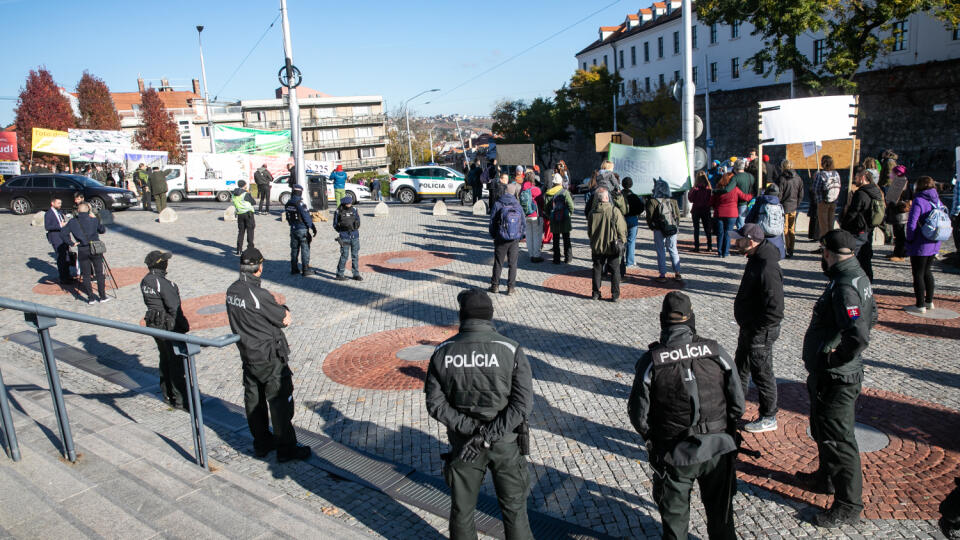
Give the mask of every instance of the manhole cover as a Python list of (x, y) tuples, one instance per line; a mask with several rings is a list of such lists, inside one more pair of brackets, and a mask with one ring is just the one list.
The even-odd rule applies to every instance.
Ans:
[[(890, 442), (889, 437), (881, 431), (871, 426), (857, 422), (855, 425), (855, 434), (860, 454), (875, 452), (882, 450), (888, 446)], [(806, 432), (807, 436), (813, 439), (808, 425)]]
[(220, 304), (215, 304), (202, 307), (196, 310), (197, 313), (203, 315), (210, 315), (218, 313), (226, 312), (226, 305), (222, 303)]
[(940, 308), (935, 308), (933, 309), (929, 309), (924, 313), (918, 313), (905, 309), (906, 313), (915, 317), (938, 320), (947, 320), (959, 318), (960, 314), (948, 309)]
[(403, 264), (413, 262), (415, 259), (412, 257), (396, 257), (387, 260), (386, 262), (390, 264)]
[(437, 347), (433, 345), (414, 345), (401, 349), (396, 353), (396, 357), (401, 360), (413, 362), (417, 362), (428, 361)]

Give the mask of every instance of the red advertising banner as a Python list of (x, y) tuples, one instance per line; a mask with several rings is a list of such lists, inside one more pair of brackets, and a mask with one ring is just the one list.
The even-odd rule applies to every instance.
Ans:
[(0, 132), (0, 161), (18, 161), (17, 137), (15, 132)]

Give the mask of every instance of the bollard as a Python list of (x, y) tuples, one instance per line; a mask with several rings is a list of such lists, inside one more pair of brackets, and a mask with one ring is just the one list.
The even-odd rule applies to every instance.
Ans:
[(374, 212), (374, 217), (387, 217), (389, 213), (389, 209), (388, 204), (387, 206), (385, 202), (381, 201), (376, 205)]
[(237, 221), (236, 212), (236, 208), (231, 205), (224, 210), (223, 217), (224, 221)]
[(472, 214), (475, 215), (486, 216), (487, 212), (486, 205), (483, 200), (478, 200), (472, 207)]
[(445, 216), (448, 214), (446, 204), (441, 200), (437, 200), (434, 206), (433, 211), (433, 216)]
[(169, 207), (160, 212), (158, 220), (161, 223), (172, 223), (177, 221), (178, 217), (174, 209)]

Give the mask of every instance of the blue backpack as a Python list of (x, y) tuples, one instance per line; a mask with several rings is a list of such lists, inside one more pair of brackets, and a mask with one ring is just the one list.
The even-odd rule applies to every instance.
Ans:
[(520, 209), (515, 206), (504, 206), (501, 211), (499, 225), (499, 239), (505, 241), (521, 240), (525, 234), (525, 217)]
[(941, 242), (948, 240), (952, 234), (952, 227), (950, 218), (945, 207), (939, 203), (923, 218), (920, 230), (924, 238), (930, 241)]

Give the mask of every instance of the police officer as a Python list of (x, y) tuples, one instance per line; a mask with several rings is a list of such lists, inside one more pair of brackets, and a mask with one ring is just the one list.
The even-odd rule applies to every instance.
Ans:
[(812, 318), (803, 340), (802, 357), (808, 374), (807, 383), (811, 406), (810, 415), (811, 434), (818, 446), (820, 467), (813, 473), (797, 473), (800, 480), (812, 485), (813, 490), (824, 493), (834, 493), (834, 501), (830, 508), (816, 516), (815, 521), (818, 526), (831, 527), (858, 522), (863, 508), (862, 493), (862, 474), (858, 446), (854, 434), (855, 404), (861, 389), (863, 374), (861, 355), (868, 345), (871, 330), (877, 319), (876, 307), (869, 280), (855, 257), (856, 238), (847, 231), (833, 229), (820, 238), (823, 249), (821, 267), (831, 281), (814, 306)]
[(242, 250), (244, 235), (246, 235), (247, 244), (247, 248), (250, 249), (254, 247), (254, 241), (255, 219), (254, 215), (256, 202), (249, 192), (245, 181), (241, 180), (237, 182), (238, 187), (233, 190), (231, 200), (232, 204), (235, 208), (238, 227), (236, 254), (240, 255)]
[[(292, 421), (294, 410), (292, 373), (288, 365), (289, 348), (282, 329), (290, 324), (292, 319), (287, 307), (277, 303), (272, 294), (260, 286), (264, 259), (257, 248), (248, 248), (240, 256), (240, 278), (229, 287), (226, 294), (226, 308), (232, 332), (241, 335), (237, 344), (243, 364), (243, 376), (245, 407), (249, 427), (254, 439), (254, 452), (257, 457), (264, 457), (276, 448), (278, 462), (307, 459), (312, 454), (309, 447), (298, 445)], [(273, 434), (269, 429), (272, 420)]]
[(444, 456), (443, 476), (451, 490), (450, 535), (452, 540), (478, 538), (473, 513), (487, 467), (491, 470), (507, 539), (532, 539), (526, 508), (529, 480), (525, 455), (528, 451), (526, 436), (526, 420), (532, 409), (533, 397), (530, 365), (518, 343), (498, 333), (492, 324), (493, 306), (490, 297), (479, 289), (474, 288), (458, 294), (460, 324), (459, 333), (438, 346), (430, 360), (425, 383), (426, 404), (429, 414), (446, 426), (452, 453)]
[(733, 359), (717, 342), (699, 337), (696, 333), (695, 319), (689, 297), (678, 291), (671, 291), (664, 299), (660, 316), (661, 332), (660, 341), (651, 344), (636, 366), (636, 374), (628, 404), (628, 412), (632, 425), (645, 441), (653, 472), (653, 494), (660, 513), (664, 539), (687, 538), (691, 490), (694, 479), (698, 482), (706, 514), (709, 539), (736, 539), (731, 504), (736, 485), (734, 465), (738, 442), (736, 424), (744, 412), (744, 396)]
[[(303, 187), (299, 185), (295, 185), (292, 190), (292, 195), (284, 206), (285, 215), (290, 228), (291, 266), (291, 274), (301, 273), (305, 277), (309, 275), (310, 247), (312, 239), (318, 234), (306, 204), (302, 199)], [(302, 264), (302, 268), (298, 266), (298, 256)], [(308, 231), (308, 226), (313, 235), (311, 236)]]
[[(185, 317), (181, 307), (181, 299), (177, 285), (166, 278), (168, 263), (173, 254), (154, 250), (145, 257), (144, 262), (148, 269), (148, 274), (141, 280), (140, 288), (146, 308), (144, 320), (148, 327), (181, 333), (189, 332), (189, 323)], [(159, 358), (160, 384), (165, 400), (171, 407), (189, 409), (185, 379), (184, 366), (182, 360), (175, 355), (171, 341), (154, 337), (158, 348)]]
[(149, 174), (144, 163), (140, 163), (132, 175), (133, 181), (139, 193), (141, 200), (143, 210), (151, 211), (151, 197), (149, 191)]

